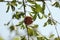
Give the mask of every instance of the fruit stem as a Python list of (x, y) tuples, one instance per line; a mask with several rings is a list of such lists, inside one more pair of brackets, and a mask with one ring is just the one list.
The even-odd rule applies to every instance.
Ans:
[(27, 31), (28, 39), (29, 40), (28, 28), (26, 24)]
[[(26, 6), (24, 0), (23, 1), (23, 6), (25, 15), (26, 17), (26, 7), (25, 9)], [(28, 38), (28, 40), (29, 40), (28, 29), (27, 24), (26, 26)]]

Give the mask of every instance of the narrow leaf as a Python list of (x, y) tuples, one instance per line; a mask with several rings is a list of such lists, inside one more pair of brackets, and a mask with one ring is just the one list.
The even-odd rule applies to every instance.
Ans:
[(8, 6), (6, 12), (6, 14), (9, 10), (10, 6)]
[(12, 11), (15, 11), (15, 8), (12, 4), (11, 7)]

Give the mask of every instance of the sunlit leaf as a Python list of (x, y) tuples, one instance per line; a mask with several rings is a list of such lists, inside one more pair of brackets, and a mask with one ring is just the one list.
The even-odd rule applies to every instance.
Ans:
[(35, 36), (38, 36), (40, 34), (36, 31), (35, 30), (33, 35)]
[(42, 8), (39, 4), (35, 4), (35, 8), (36, 12), (42, 12)]
[(38, 26), (39, 25), (36, 25), (32, 26), (32, 28), (37, 28)]
[(21, 38), (19, 37), (14, 37), (13, 40), (21, 40)]
[(17, 5), (16, 1), (13, 1), (12, 0), (11, 5), (16, 6), (17, 6)]
[(0, 35), (0, 40), (5, 40), (1, 37)]
[(28, 34), (29, 36), (33, 36), (34, 31), (33, 30), (33, 29), (29, 27), (28, 30)]
[(42, 14), (42, 8), (39, 4), (35, 3), (35, 5), (30, 6), (33, 12), (37, 12), (37, 13), (41, 12)]

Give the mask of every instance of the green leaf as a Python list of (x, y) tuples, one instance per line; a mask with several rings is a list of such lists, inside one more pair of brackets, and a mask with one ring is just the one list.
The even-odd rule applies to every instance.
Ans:
[(40, 15), (38, 13), (38, 18), (41, 19)]
[(19, 24), (15, 26), (19, 26), (22, 25), (24, 21), (20, 21), (22, 22), (19, 22)]
[(48, 37), (51, 38), (55, 37), (54, 36), (54, 34), (52, 34)]
[(13, 0), (11, 1), (15, 1), (17, 0)]
[(45, 1), (43, 0), (35, 0), (38, 1)]
[(55, 25), (56, 25), (56, 22), (54, 21), (51, 22)]
[(12, 25), (9, 27), (10, 31), (12, 31), (16, 28)]
[(20, 26), (21, 29), (25, 29), (26, 28), (26, 24), (25, 26), (24, 21), (19, 22), (16, 26)]
[(60, 38), (56, 38), (53, 40), (60, 40)]
[(51, 24), (52, 19), (51, 21), (50, 17), (47, 22), (49, 23), (47, 24)]
[(27, 0), (29, 3), (34, 4), (35, 4), (35, 2), (31, 0)]
[(38, 26), (39, 25), (36, 25), (32, 26), (32, 28), (37, 28)]
[(48, 23), (46, 21), (43, 26), (45, 26), (43, 27), (47, 26)]
[(52, 15), (50, 14), (49, 12), (48, 16)]
[(47, 15), (43, 14), (43, 18), (47, 18)]
[(12, 11), (15, 11), (15, 8), (12, 4), (11, 7)]
[(50, 40), (48, 38), (44, 37), (45, 40)]
[(12, 0), (11, 5), (16, 6), (17, 6), (17, 5), (16, 1), (13, 1)]
[(6, 14), (9, 10), (10, 6), (8, 6), (7, 9)]
[(19, 37), (14, 37), (13, 40), (21, 40), (21, 38)]
[(21, 17), (21, 15), (24, 19), (24, 13), (22, 12), (16, 12), (12, 17), (12, 19), (15, 18), (19, 20)]
[(37, 12), (37, 13), (41, 12), (42, 14), (42, 8), (39, 4), (35, 3), (35, 5), (30, 6), (33, 12)]
[(60, 9), (60, 6), (59, 2), (55, 2), (52, 6), (59, 7)]
[(41, 36), (37, 36), (37, 40), (50, 40), (44, 36), (40, 37)]
[(45, 2), (43, 1), (42, 12), (42, 14), (44, 14), (45, 6)]
[(21, 29), (25, 29), (27, 27), (23, 24), (19, 27), (21, 27)]
[(35, 3), (35, 8), (36, 12), (41, 12), (42, 11), (42, 7), (40, 5), (36, 4)]
[(24, 36), (20, 38), (22, 39), (20, 40), (26, 40), (25, 36)]
[(28, 34), (29, 36), (33, 36), (34, 31), (33, 30), (31, 27), (28, 27)]
[(42, 37), (39, 37), (38, 35), (37, 40), (46, 40)]
[(34, 14), (33, 19), (35, 21), (37, 17), (37, 14)]
[(5, 0), (0, 0), (0, 2), (3, 2)]
[(0, 36), (0, 40), (4, 40), (3, 37)]
[(34, 34), (32, 35), (37, 36), (39, 35), (37, 31), (34, 31)]
[(34, 16), (30, 13), (29, 13), (32, 18)]
[(22, 2), (18, 2), (18, 4), (22, 4)]

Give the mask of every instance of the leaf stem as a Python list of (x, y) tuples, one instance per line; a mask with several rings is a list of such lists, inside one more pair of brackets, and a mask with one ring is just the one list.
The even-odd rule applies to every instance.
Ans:
[(28, 28), (26, 24), (27, 31), (28, 39), (29, 40)]

